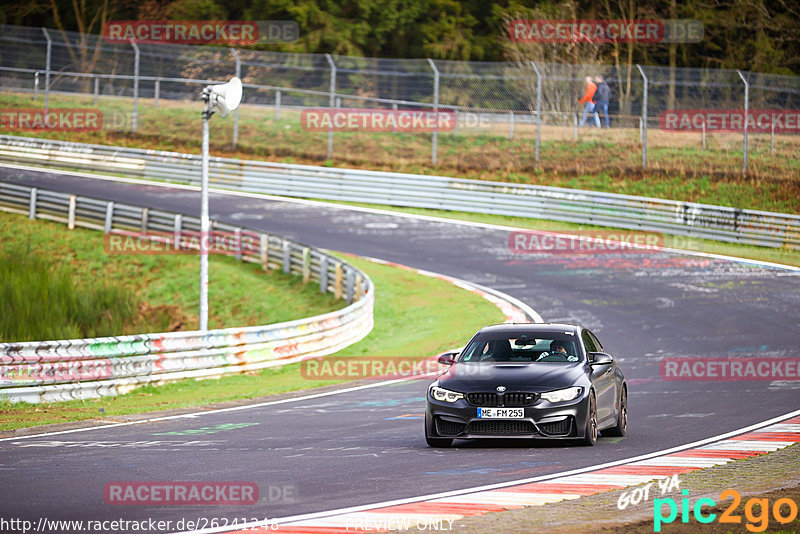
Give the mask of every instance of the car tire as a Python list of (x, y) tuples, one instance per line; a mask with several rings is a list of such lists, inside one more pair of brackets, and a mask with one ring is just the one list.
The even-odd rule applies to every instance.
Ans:
[(620, 437), (626, 435), (627, 425), (627, 390), (624, 386), (620, 395), (620, 400), (619, 409), (616, 426), (603, 431), (603, 436), (609, 436)]
[(426, 442), (429, 447), (438, 448), (447, 448), (452, 445), (453, 439), (451, 438), (442, 438), (429, 435), (429, 428), (433, 428), (428, 424), (427, 415), (426, 417), (425, 432), (425, 436)]
[(596, 443), (598, 438), (597, 419), (597, 413), (595, 395), (593, 391), (590, 391), (589, 402), (587, 411), (586, 424), (584, 431), (584, 436), (581, 440), (581, 444), (588, 446), (594, 446)]

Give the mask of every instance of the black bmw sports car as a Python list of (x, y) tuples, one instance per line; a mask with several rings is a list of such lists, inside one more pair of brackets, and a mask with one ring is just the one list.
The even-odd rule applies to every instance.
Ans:
[(627, 386), (623, 373), (612, 356), (606, 353), (595, 335), (581, 326), (562, 324), (504, 324), (485, 327), (478, 331), (460, 353), (448, 353), (440, 356), (439, 362), (450, 366), (428, 389), (425, 422), (426, 442), (433, 447), (448, 447), (456, 439), (499, 438), (541, 438), (578, 441), (586, 445), (595, 445), (600, 431), (609, 436), (621, 436), (625, 434), (627, 423)]

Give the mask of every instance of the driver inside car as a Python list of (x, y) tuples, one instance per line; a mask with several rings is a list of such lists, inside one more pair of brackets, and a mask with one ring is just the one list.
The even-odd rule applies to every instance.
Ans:
[(557, 340), (553, 340), (550, 345), (550, 349), (549, 353), (545, 352), (538, 357), (536, 361), (564, 361), (573, 362), (578, 361), (578, 357), (567, 352), (564, 342)]

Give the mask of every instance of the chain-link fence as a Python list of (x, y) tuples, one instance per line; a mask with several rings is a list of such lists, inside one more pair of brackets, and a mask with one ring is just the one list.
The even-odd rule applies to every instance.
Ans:
[[(197, 100), (202, 86), (238, 75), (245, 85), (243, 105), (228, 126), (215, 126), (215, 141), (259, 154), (333, 160), (347, 164), (429, 166), (511, 173), (541, 169), (578, 174), (637, 171), (644, 168), (698, 174), (747, 172), (771, 176), (798, 175), (800, 144), (800, 78), (724, 70), (674, 69), (633, 65), (579, 65), (525, 62), (490, 63), (417, 59), (390, 59), (311, 54), (293, 54), (219, 47), (170, 44), (109, 44), (101, 36), (0, 24), (0, 86), (9, 104), (21, 106), (23, 92), (50, 107), (50, 95), (82, 95), (105, 112), (104, 130), (177, 135), (184, 127), (194, 139), (200, 110), (175, 101)], [(301, 112), (307, 108), (425, 110), (455, 113), (452, 128), (428, 131), (313, 131), (302, 126)], [(602, 76), (612, 92), (606, 113), (586, 114), (579, 101), (584, 92), (586, 76)]]

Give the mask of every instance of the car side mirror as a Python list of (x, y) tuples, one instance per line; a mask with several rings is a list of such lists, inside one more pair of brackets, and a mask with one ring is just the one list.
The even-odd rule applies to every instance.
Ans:
[(439, 364), (447, 365), (451, 365), (455, 363), (455, 357), (460, 353), (454, 352), (445, 353), (440, 355), (438, 359)]
[(614, 360), (612, 356), (606, 353), (602, 352), (589, 352), (589, 361), (590, 365), (605, 365), (613, 363)]

